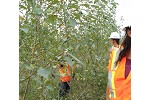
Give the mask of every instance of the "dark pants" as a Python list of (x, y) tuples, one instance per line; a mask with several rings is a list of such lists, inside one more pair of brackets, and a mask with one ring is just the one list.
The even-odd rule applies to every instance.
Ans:
[(69, 87), (68, 82), (60, 82), (59, 87), (60, 85), (59, 97), (63, 97), (64, 96), (70, 92), (70, 85)]

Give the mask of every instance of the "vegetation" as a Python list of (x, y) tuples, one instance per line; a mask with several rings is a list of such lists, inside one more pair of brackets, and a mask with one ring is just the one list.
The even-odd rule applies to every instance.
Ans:
[[(112, 0), (19, 0), (19, 9), (20, 13), (19, 18), (19, 61), (20, 65), (19, 84), (19, 94), (21, 100), (58, 100), (59, 81), (59, 77), (53, 78), (51, 73), (56, 66), (57, 60), (62, 52), (66, 51), (71, 55), (64, 59), (66, 59), (70, 65), (76, 64), (75, 74), (75, 79), (71, 83), (71, 92), (67, 98), (67, 100), (105, 100), (105, 92), (107, 81), (107, 68), (109, 56), (108, 52), (110, 47), (109, 40), (108, 38), (111, 32), (119, 30), (115, 20), (115, 11), (117, 4)], [(71, 61), (73, 58), (74, 62)], [(57, 71), (56, 75), (59, 73)]]

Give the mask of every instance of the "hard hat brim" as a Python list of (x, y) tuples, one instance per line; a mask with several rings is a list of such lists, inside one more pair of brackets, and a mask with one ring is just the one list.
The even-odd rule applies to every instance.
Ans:
[(119, 38), (109, 37), (109, 39), (121, 39)]

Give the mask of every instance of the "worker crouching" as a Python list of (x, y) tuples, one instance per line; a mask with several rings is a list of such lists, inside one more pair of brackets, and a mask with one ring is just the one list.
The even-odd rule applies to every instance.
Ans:
[(64, 61), (60, 61), (59, 63), (58, 70), (59, 68), (60, 79), (59, 88), (60, 86), (59, 97), (63, 97), (68, 94), (70, 93), (70, 83), (73, 78), (74, 78), (75, 74), (73, 73), (73, 69), (71, 67), (68, 63)]

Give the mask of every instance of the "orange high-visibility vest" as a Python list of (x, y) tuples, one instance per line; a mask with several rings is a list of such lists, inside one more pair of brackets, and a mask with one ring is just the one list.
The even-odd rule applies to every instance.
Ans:
[(119, 62), (121, 63), (118, 63), (114, 72), (115, 72), (115, 74), (113, 78), (112, 77), (111, 86), (109, 88), (109, 99), (112, 100), (131, 100), (131, 70), (127, 78), (125, 80), (125, 69), (126, 61), (126, 57), (125, 57)]
[(62, 82), (69, 82), (71, 79), (71, 69), (69, 63), (68, 66), (59, 67), (60, 79)]
[(119, 56), (120, 50), (120, 44), (118, 48), (113, 46), (112, 47), (110, 53), (110, 58), (108, 66), (108, 84), (109, 90), (108, 88), (106, 96), (108, 97), (108, 94), (110, 94), (110, 89), (111, 91), (114, 87), (114, 78), (116, 67), (116, 63), (115, 63), (117, 60)]

